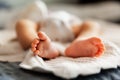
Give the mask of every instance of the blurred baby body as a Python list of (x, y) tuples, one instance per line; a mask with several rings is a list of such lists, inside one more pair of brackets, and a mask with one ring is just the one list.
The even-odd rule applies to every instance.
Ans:
[(40, 29), (42, 29), (39, 31), (42, 31), (46, 33), (50, 38), (51, 40), (56, 41), (64, 42), (71, 41), (73, 40), (75, 36), (74, 35), (72, 29), (73, 28), (77, 26), (80, 27), (79, 25), (81, 22), (79, 18), (75, 16), (64, 11), (48, 11), (47, 7), (45, 3), (41, 1), (36, 1), (31, 4), (27, 6), (20, 12), (16, 15), (16, 19), (14, 16), (12, 21), (11, 19), (9, 23), (8, 22), (9, 26), (10, 27), (10, 23), (12, 27), (11, 28), (14, 27), (15, 30), (15, 26), (16, 22), (20, 20), (21, 19), (28, 19), (39, 23), (41, 27)]

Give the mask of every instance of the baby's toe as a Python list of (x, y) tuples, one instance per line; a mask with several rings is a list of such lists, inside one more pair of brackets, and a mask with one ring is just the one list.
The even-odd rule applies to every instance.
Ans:
[(39, 42), (39, 40), (38, 39), (34, 39), (32, 43), (31, 44), (32, 49), (33, 48), (37, 47), (37, 46)]
[(99, 57), (100, 56), (104, 53), (105, 49), (105, 48), (104, 44), (100, 38), (93, 38), (92, 42), (93, 40), (93, 45), (95, 45), (98, 49), (97, 54), (96, 52), (95, 57)]
[(36, 51), (36, 48), (32, 47), (31, 49), (33, 52)]
[(37, 44), (39, 43), (39, 39), (35, 38), (32, 43)]
[(37, 44), (33, 43), (31, 45), (32, 49), (33, 48), (37, 47)]
[(42, 50), (43, 46), (43, 45), (39, 43), (37, 47), (36, 46), (37, 50)]
[(102, 55), (104, 53), (105, 49), (104, 44), (101, 43), (100, 45), (97, 45), (98, 49), (98, 51), (95, 56), (98, 57)]
[(40, 51), (39, 50), (35, 50), (34, 53), (34, 55), (39, 55)]
[(38, 32), (38, 36), (40, 40), (46, 40), (47, 37), (45, 33), (41, 32)]
[(39, 41), (36, 37), (36, 40), (35, 38), (31, 44), (31, 49), (33, 52), (37, 52), (36, 49), (37, 51), (37, 47), (39, 43)]

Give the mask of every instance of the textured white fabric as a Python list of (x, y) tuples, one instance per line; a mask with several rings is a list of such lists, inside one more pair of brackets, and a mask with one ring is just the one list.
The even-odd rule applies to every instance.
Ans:
[(62, 57), (58, 57), (54, 59), (44, 61), (41, 57), (35, 56), (34, 57), (32, 53), (30, 50), (24, 60), (20, 65), (20, 67), (24, 68), (25, 69), (43, 72), (51, 72), (55, 75), (63, 78), (69, 79), (77, 77), (79, 75), (88, 75), (92, 74), (99, 73), (101, 69), (117, 68), (117, 66), (120, 66), (120, 50), (117, 46), (112, 43), (108, 41), (104, 41), (104, 42), (106, 49), (105, 53), (100, 57), (96, 58), (86, 57), (73, 58), (61, 56)]

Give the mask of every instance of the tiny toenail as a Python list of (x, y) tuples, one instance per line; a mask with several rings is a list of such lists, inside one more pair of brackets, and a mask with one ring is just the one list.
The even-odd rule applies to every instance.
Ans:
[(32, 43), (37, 44), (40, 42), (37, 40), (36, 40)]

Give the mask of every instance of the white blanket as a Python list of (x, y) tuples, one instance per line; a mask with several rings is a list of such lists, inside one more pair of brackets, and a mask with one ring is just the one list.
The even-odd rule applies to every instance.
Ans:
[(63, 78), (69, 79), (77, 77), (79, 75), (88, 75), (92, 74), (99, 73), (101, 69), (117, 68), (117, 66), (120, 66), (120, 50), (117, 46), (112, 43), (108, 41), (104, 41), (106, 49), (105, 54), (98, 58), (84, 57), (75, 58), (65, 57), (64, 56), (58, 57), (54, 59), (48, 60), (44, 60), (40, 57), (36, 56), (33, 56), (33, 54), (30, 50), (27, 54), (27, 55), (24, 60), (20, 65), (20, 67), (24, 68), (25, 69), (37, 71), (44, 72), (51, 72), (55, 75)]

